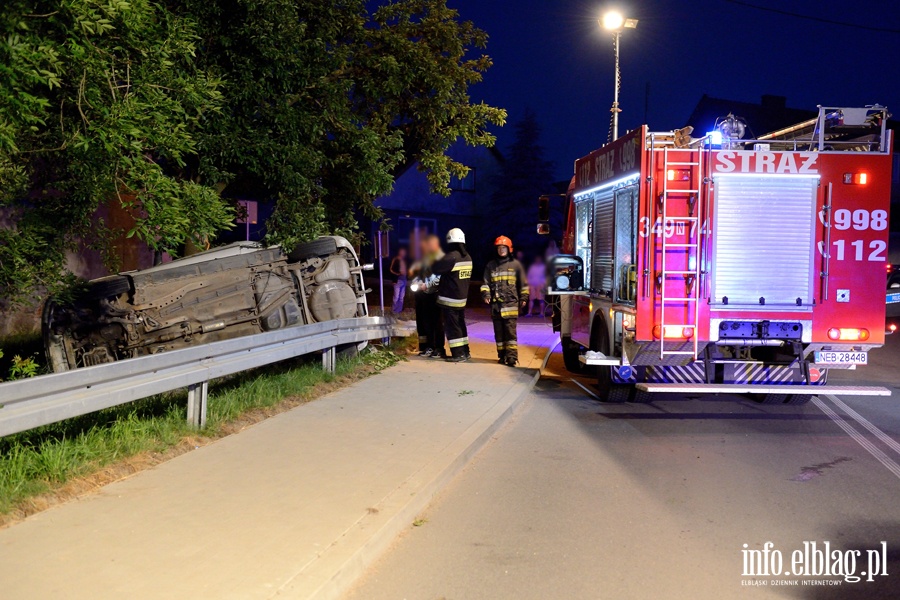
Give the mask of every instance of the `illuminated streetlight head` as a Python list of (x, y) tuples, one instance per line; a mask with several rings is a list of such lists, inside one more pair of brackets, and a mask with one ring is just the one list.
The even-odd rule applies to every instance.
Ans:
[(605, 13), (599, 21), (600, 25), (606, 30), (614, 32), (620, 32), (624, 29), (633, 29), (637, 27), (638, 19), (626, 18), (618, 11), (612, 10)]
[(603, 15), (601, 22), (604, 29), (612, 31), (617, 31), (621, 29), (625, 23), (625, 17), (619, 12), (614, 10), (608, 12)]

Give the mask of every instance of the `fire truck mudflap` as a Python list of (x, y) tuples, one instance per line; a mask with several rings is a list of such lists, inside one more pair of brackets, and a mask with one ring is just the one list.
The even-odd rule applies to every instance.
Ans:
[(885, 304), (883, 292), (889, 220), (892, 139), (885, 126), (888, 115), (883, 107), (857, 109), (820, 107), (818, 118), (754, 140), (730, 139), (719, 132), (695, 139), (686, 131), (652, 133), (643, 127), (577, 161), (569, 197), (563, 254), (550, 264), (548, 293), (558, 297), (560, 328), (568, 369), (595, 368), (602, 398), (610, 400), (637, 400), (652, 392), (753, 393), (762, 402), (802, 404), (816, 394), (890, 395), (886, 388), (825, 386), (829, 369), (854, 369), (868, 362), (868, 352), (884, 344)]

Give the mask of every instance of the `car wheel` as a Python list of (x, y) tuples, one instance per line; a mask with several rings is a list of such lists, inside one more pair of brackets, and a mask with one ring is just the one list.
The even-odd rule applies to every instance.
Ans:
[(302, 261), (317, 256), (328, 256), (336, 253), (338, 248), (334, 238), (323, 237), (311, 242), (298, 244), (293, 251), (288, 254), (288, 261), (293, 263)]
[(103, 299), (118, 296), (131, 290), (131, 284), (128, 277), (120, 275), (114, 275), (90, 282), (85, 294), (84, 298), (89, 299)]

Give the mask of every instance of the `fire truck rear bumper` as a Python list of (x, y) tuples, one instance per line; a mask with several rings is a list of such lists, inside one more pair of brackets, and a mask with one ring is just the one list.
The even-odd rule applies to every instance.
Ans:
[(890, 396), (892, 391), (884, 387), (872, 386), (838, 386), (739, 384), (657, 383), (637, 383), (636, 389), (643, 392), (654, 393), (681, 393), (740, 394), (744, 393), (773, 394), (850, 395), (859, 396)]

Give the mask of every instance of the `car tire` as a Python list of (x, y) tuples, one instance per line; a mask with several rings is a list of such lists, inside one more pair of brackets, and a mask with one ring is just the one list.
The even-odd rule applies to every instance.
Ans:
[(288, 254), (288, 261), (292, 263), (300, 262), (316, 256), (328, 256), (336, 253), (338, 249), (337, 245), (334, 239), (327, 237), (323, 237), (311, 242), (298, 244), (293, 251)]
[(128, 277), (120, 275), (115, 275), (97, 280), (90, 283), (85, 293), (85, 299), (102, 299), (114, 297), (131, 291), (131, 283)]

